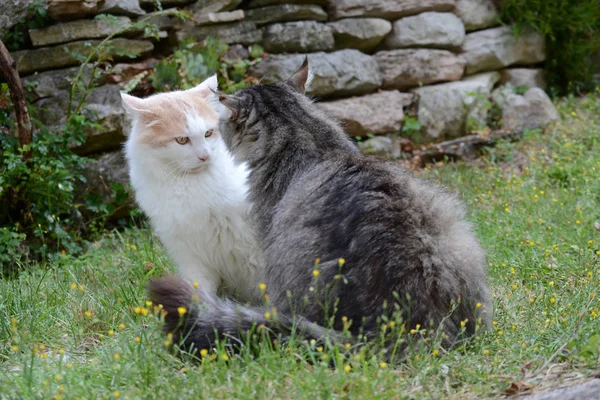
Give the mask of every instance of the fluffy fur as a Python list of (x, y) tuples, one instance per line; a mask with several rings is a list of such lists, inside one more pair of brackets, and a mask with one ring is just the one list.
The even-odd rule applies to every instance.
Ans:
[[(486, 281), (484, 254), (465, 217), (464, 209), (458, 199), (437, 186), (416, 178), (393, 164), (378, 161), (361, 155), (344, 132), (332, 118), (324, 114), (303, 94), (308, 72), (306, 64), (286, 83), (254, 86), (220, 98), (229, 111), (219, 124), (224, 140), (239, 162), (248, 162), (250, 197), (255, 205), (252, 210), (265, 260), (267, 285), (271, 302), (284, 324), (264, 319), (262, 311), (224, 302), (207, 302), (206, 307), (198, 308), (185, 320), (182, 331), (177, 329), (178, 317), (167, 321), (167, 330), (183, 333), (185, 345), (199, 347), (214, 343), (216, 333), (237, 337), (255, 323), (265, 325), (286, 336), (292, 315), (297, 316), (300, 327), (306, 326), (306, 320), (323, 325), (336, 308), (332, 328), (339, 331), (344, 325), (345, 317), (353, 322), (349, 330), (356, 335), (362, 330), (368, 338), (379, 332), (378, 319), (397, 305), (408, 330), (419, 324), (430, 331), (440, 328), (445, 334), (445, 344), (450, 346), (459, 340), (462, 324), (468, 335), (475, 333), (477, 321), (486, 327), (491, 319), (491, 295)], [(167, 311), (173, 316), (177, 305), (191, 304), (185, 286), (158, 281), (151, 286), (154, 300), (167, 306)], [(308, 336), (318, 336), (327, 332), (321, 327), (317, 330), (299, 329)], [(313, 273), (316, 258), (320, 258), (318, 278)], [(340, 257), (346, 261), (340, 266)]]
[[(198, 282), (206, 293), (215, 296), (219, 288), (245, 301), (257, 299), (261, 259), (253, 230), (248, 222), (249, 202), (247, 198), (247, 171), (245, 165), (236, 166), (215, 127), (218, 121), (217, 103), (213, 91), (217, 89), (216, 75), (191, 90), (159, 94), (143, 99), (123, 94), (123, 102), (133, 119), (132, 132), (126, 143), (126, 156), (137, 203), (150, 219), (153, 228), (177, 266), (181, 276), (188, 282)], [(190, 138), (186, 144), (178, 144), (175, 138)], [(205, 137), (211, 129), (213, 135)]]

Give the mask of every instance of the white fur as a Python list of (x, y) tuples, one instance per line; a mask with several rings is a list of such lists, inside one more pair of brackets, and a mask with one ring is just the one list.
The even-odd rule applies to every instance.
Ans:
[[(210, 294), (215, 295), (220, 288), (243, 301), (257, 300), (262, 261), (248, 214), (250, 204), (246, 198), (247, 187), (246, 183), (247, 171), (245, 165), (236, 166), (217, 131), (209, 138), (204, 137), (205, 132), (212, 128), (197, 114), (187, 114), (187, 131), (176, 135), (190, 137), (190, 143), (181, 146), (174, 141), (165, 147), (155, 148), (136, 139), (142, 123), (133, 111), (132, 115), (134, 120), (132, 132), (125, 146), (131, 182), (134, 189), (137, 203), (150, 219), (153, 228), (178, 268), (179, 274), (190, 282), (197, 282)], [(131, 102), (124, 98), (127, 108), (131, 111)], [(203, 162), (198, 159), (202, 156), (209, 156), (208, 161)]]

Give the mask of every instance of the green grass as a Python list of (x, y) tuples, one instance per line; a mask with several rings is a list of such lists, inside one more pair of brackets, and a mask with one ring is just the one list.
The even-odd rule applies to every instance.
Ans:
[[(397, 365), (384, 365), (380, 359), (360, 353), (342, 359), (345, 349), (329, 351), (326, 355), (295, 343), (287, 350), (263, 350), (255, 358), (245, 353), (225, 361), (225, 352), (211, 352), (199, 363), (183, 361), (166, 350), (158, 319), (146, 301), (145, 286), (149, 279), (173, 269), (171, 263), (147, 229), (133, 229), (111, 235), (92, 245), (85, 257), (73, 258), (67, 255), (47, 266), (32, 266), (14, 278), (0, 280), (0, 393), (2, 398), (229, 398), (463, 398), (469, 396), (498, 396), (515, 381), (535, 386), (536, 390), (586, 379), (600, 371), (600, 233), (593, 225), (600, 217), (600, 97), (591, 95), (582, 99), (564, 99), (559, 104), (564, 121), (545, 133), (529, 132), (521, 143), (502, 143), (473, 164), (435, 165), (422, 173), (460, 192), (469, 206), (470, 216), (488, 254), (490, 279), (494, 294), (494, 328), (465, 345), (447, 352), (430, 343), (411, 352), (406, 360)], [(339, 367), (333, 369), (328, 365), (332, 359)]]

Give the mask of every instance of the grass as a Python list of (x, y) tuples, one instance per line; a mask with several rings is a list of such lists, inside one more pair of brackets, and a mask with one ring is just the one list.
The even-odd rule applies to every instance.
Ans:
[[(454, 398), (500, 396), (512, 383), (514, 392), (532, 387), (536, 390), (582, 380), (598, 374), (600, 351), (600, 233), (593, 225), (600, 217), (600, 98), (598, 94), (579, 99), (564, 99), (558, 104), (564, 120), (543, 134), (531, 131), (520, 143), (502, 143), (477, 162), (430, 166), (423, 174), (460, 192), (469, 206), (470, 216), (488, 254), (489, 274), (494, 293), (494, 328), (451, 352), (435, 347), (435, 343), (415, 349), (403, 363), (389, 366), (377, 358), (350, 350), (312, 351), (295, 342), (286, 350), (264, 348), (258, 355), (227, 356), (224, 352), (208, 352), (201, 363), (182, 361), (165, 349), (170, 340), (160, 332), (160, 324), (152, 305), (146, 304), (146, 281), (174, 268), (156, 241), (145, 228), (116, 232), (91, 246), (87, 255), (77, 258), (66, 255), (48, 265), (31, 266), (16, 277), (0, 280), (0, 399), (45, 398), (291, 398)], [(329, 368), (332, 359), (338, 368)], [(341, 358), (344, 351), (352, 356)]]

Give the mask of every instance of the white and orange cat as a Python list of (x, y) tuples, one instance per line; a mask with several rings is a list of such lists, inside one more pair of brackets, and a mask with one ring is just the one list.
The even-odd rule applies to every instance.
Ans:
[(197, 282), (207, 293), (216, 295), (219, 289), (243, 301), (257, 300), (262, 260), (248, 214), (250, 204), (246, 197), (247, 188), (246, 183), (247, 171), (244, 165), (236, 165), (216, 129), (219, 116), (217, 109), (220, 105), (213, 92), (217, 90), (217, 77), (212, 76), (196, 87), (189, 90), (157, 94), (144, 99), (122, 94), (123, 104), (134, 122), (125, 147), (131, 181), (137, 203), (150, 219), (153, 228), (178, 268), (179, 274), (190, 283)]

